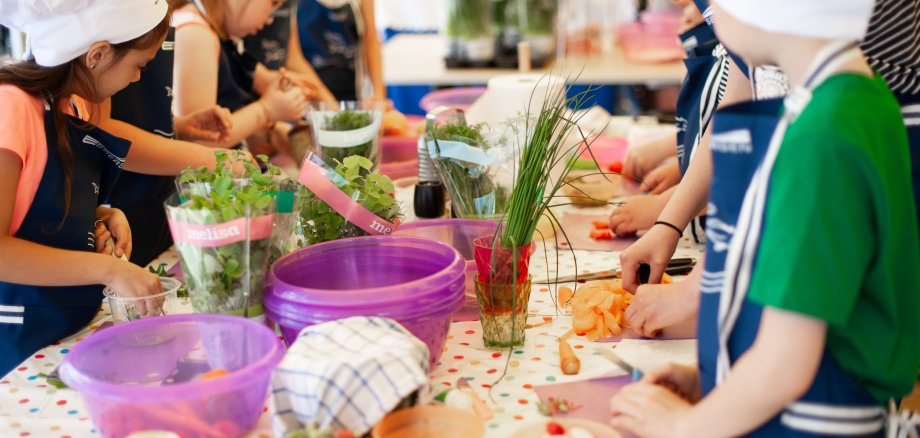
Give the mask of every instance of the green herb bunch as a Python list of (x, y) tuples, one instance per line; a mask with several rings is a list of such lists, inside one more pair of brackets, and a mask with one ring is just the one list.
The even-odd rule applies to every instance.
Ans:
[[(331, 116), (326, 116), (322, 129), (328, 131), (335, 131), (339, 132), (356, 130), (369, 126), (374, 123), (374, 115), (372, 111), (352, 110), (344, 110)], [(367, 158), (372, 161), (375, 160), (374, 154), (373, 139), (372, 141), (354, 146), (348, 147), (331, 147), (318, 144), (318, 147), (322, 156), (325, 161), (330, 162), (336, 161), (341, 162), (347, 157), (354, 155), (358, 155)]]
[[(339, 185), (342, 191), (379, 217), (391, 222), (397, 219), (400, 214), (399, 205), (391, 195), (395, 191), (391, 179), (371, 170), (374, 164), (364, 156), (348, 156), (341, 162), (336, 161), (335, 171), (343, 178), (344, 184)], [(369, 234), (348, 221), (305, 187), (298, 192), (297, 203), (299, 207), (302, 232), (307, 245), (349, 237), (363, 236)]]
[[(488, 166), (440, 156), (433, 159), (438, 170), (449, 190), (453, 209), (461, 216), (467, 218), (492, 218), (505, 212), (510, 190), (495, 183)], [(490, 147), (483, 134), (487, 128), (485, 124), (469, 125), (459, 121), (453, 121), (444, 125), (432, 128), (428, 134), (436, 149), (440, 151), (439, 141), (456, 141), (487, 151)]]
[[(213, 170), (206, 168), (187, 168), (177, 180), (180, 192), (180, 205), (166, 209), (172, 220), (193, 224), (218, 224), (242, 218), (251, 218), (273, 214), (275, 192), (278, 186), (273, 177), (281, 172), (275, 168), (264, 174), (241, 153), (236, 151), (230, 152), (216, 151), (217, 164)], [(271, 240), (269, 236), (258, 240), (244, 240), (218, 247), (207, 247), (184, 243), (176, 243), (189, 291), (192, 304), (196, 312), (215, 313), (242, 313), (248, 301), (250, 308), (261, 306), (264, 279), (271, 250)], [(234, 177), (234, 164), (240, 164), (245, 170), (239, 178)], [(260, 160), (267, 163), (267, 157), (260, 156)]]
[(493, 6), (493, 0), (455, 0), (450, 2), (446, 31), (446, 35), (453, 37), (459, 37), (463, 39), (470, 40), (490, 35), (491, 14)]

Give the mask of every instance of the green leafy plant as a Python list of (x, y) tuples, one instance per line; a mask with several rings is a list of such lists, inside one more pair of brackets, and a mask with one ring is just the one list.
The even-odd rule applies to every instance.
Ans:
[(459, 37), (470, 40), (478, 38), (491, 36), (491, 30), (489, 26), (491, 23), (492, 4), (493, 0), (455, 0), (450, 2), (446, 31), (446, 35), (452, 37)]
[[(335, 173), (339, 176), (339, 188), (350, 197), (376, 215), (391, 222), (397, 219), (400, 213), (399, 205), (391, 195), (394, 191), (394, 186), (391, 180), (375, 171), (371, 171), (373, 164), (369, 159), (358, 155), (346, 157), (342, 162), (336, 161)], [(344, 238), (361, 236), (369, 234), (348, 221), (305, 187), (298, 192), (296, 203), (299, 207), (302, 232), (306, 244), (312, 244)]]
[[(174, 275), (168, 273), (166, 269), (167, 263), (161, 263), (155, 268), (152, 266), (148, 266), (148, 271), (160, 277), (170, 278), (174, 278)], [(177, 298), (188, 298), (188, 290), (186, 284), (182, 282), (177, 292)]]
[[(326, 116), (322, 129), (328, 131), (336, 131), (336, 132), (357, 130), (374, 124), (374, 115), (371, 111), (351, 110), (345, 110), (330, 116)], [(324, 160), (328, 162), (336, 161), (341, 162), (347, 157), (354, 155), (362, 156), (370, 160), (374, 160), (373, 151), (373, 140), (365, 143), (349, 147), (334, 147), (318, 144), (319, 149)]]
[[(452, 206), (459, 216), (467, 218), (493, 218), (504, 213), (508, 204), (509, 188), (496, 184), (488, 166), (447, 157), (439, 156), (433, 160), (450, 193)], [(485, 124), (470, 125), (456, 120), (429, 130), (428, 136), (440, 156), (440, 141), (456, 141), (487, 151), (491, 147), (483, 133), (487, 128)]]
[[(178, 205), (168, 207), (167, 212), (173, 221), (202, 225), (219, 224), (242, 218), (252, 218), (273, 214), (276, 185), (271, 171), (264, 174), (241, 153), (217, 151), (217, 163), (213, 171), (206, 168), (190, 168), (183, 171), (177, 181), (180, 191)], [(223, 313), (240, 313), (252, 306), (260, 313), (263, 283), (270, 251), (270, 235), (260, 239), (247, 239), (217, 247), (212, 247), (180, 242), (176, 243), (193, 306), (196, 312)], [(245, 170), (240, 178), (234, 178), (234, 164), (240, 164)], [(267, 157), (261, 156), (262, 161), (267, 162)]]

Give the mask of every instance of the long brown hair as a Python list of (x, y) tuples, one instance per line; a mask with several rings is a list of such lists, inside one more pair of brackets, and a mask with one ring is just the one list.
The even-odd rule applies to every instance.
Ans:
[[(71, 96), (79, 90), (88, 95), (95, 95), (96, 91), (89, 70), (80, 60), (82, 56), (61, 65), (52, 67), (39, 66), (33, 59), (17, 63), (0, 68), (0, 84), (8, 84), (16, 87), (31, 95), (50, 103), (50, 109), (55, 127), (57, 143), (56, 151), (60, 159), (65, 179), (64, 189), (65, 203), (64, 215), (57, 229), (63, 226), (69, 211), (71, 200), (71, 193), (73, 166), (73, 156), (67, 129), (67, 123), (71, 123), (63, 111)], [(169, 30), (169, 13), (159, 24), (144, 35), (129, 41), (113, 45), (115, 62), (119, 61), (131, 50), (146, 50), (159, 43)]]

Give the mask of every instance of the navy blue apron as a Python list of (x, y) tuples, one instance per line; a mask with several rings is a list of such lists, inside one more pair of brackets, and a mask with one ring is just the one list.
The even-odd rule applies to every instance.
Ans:
[[(732, 239), (738, 225), (746, 190), (751, 184), (759, 166), (765, 161), (783, 109), (783, 102), (777, 99), (748, 102), (720, 109), (714, 119), (711, 146), (714, 170), (710, 192), (707, 222), (707, 251), (701, 286), (701, 298), (698, 322), (698, 346), (701, 387), (705, 396), (717, 385), (719, 354), (722, 347), (720, 335), (726, 335), (727, 360), (732, 364), (748, 350), (756, 338), (763, 308), (744, 296), (724, 292), (727, 258)], [(870, 436), (880, 434), (885, 423), (879, 403), (842, 371), (826, 349), (813, 384), (803, 397), (785, 407), (784, 411), (754, 431), (748, 436), (783, 437), (839, 436), (848, 435)], [(738, 317), (727, 333), (723, 333), (720, 308), (722, 299), (738, 299)]]
[[(174, 177), (166, 176), (145, 175), (124, 171), (108, 199), (110, 204), (124, 212), (132, 229), (133, 245), (130, 261), (141, 266), (147, 265), (172, 245), (172, 240), (163, 206), (168, 197), (175, 192)], [(171, 113), (174, 57), (174, 29), (171, 27), (166, 39), (139, 81), (131, 84), (111, 98), (111, 117), (166, 138), (175, 139), (175, 132)]]
[(349, 4), (333, 9), (327, 8), (316, 0), (301, 0), (297, 8), (297, 21), (301, 47), (304, 57), (312, 66), (324, 84), (338, 100), (357, 100), (356, 77), (356, 51), (360, 46), (355, 14)]
[[(687, 54), (684, 60), (687, 72), (679, 94), (676, 108), (677, 138), (677, 154), (682, 175), (686, 173), (692, 153), (706, 129), (713, 113), (724, 92), (724, 85), (727, 80), (727, 72), (722, 57), (715, 56), (713, 52), (719, 43), (711, 27), (704, 23), (700, 24), (684, 33), (680, 37)], [(717, 68), (721, 63), (724, 68)]]
[[(56, 150), (57, 138), (50, 112), (46, 111), (45, 125), (48, 153), (47, 162), (34, 199), (15, 237), (59, 249), (92, 252), (94, 248), (94, 228), (96, 209), (109, 194), (120, 174), (130, 143), (76, 119), (71, 119), (80, 125), (69, 123), (67, 129), (73, 157), (71, 200), (69, 209), (64, 219), (64, 182), (62, 166)], [(90, 323), (98, 311), (103, 297), (101, 285), (58, 287), (30, 286), (0, 282), (0, 375), (4, 375), (36, 351), (78, 331)]]
[(245, 51), (250, 54), (257, 60), (271, 70), (278, 70), (286, 65), (293, 10), (293, 0), (288, 0), (274, 12), (272, 23), (263, 27), (256, 35), (247, 36), (243, 40)]

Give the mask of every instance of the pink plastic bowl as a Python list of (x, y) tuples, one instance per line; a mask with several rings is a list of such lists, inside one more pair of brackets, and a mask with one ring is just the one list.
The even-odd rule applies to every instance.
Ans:
[(381, 141), (380, 164), (379, 169), (381, 174), (388, 176), (393, 179), (398, 179), (417, 175), (418, 162), (417, 145), (418, 138), (413, 137), (384, 137)]
[[(211, 314), (192, 314), (146, 319), (115, 326), (98, 332), (77, 344), (66, 357), (61, 368), (62, 380), (79, 392), (96, 427), (104, 437), (120, 438), (137, 431), (152, 430), (172, 431), (183, 437), (242, 437), (255, 426), (261, 414), (268, 391), (271, 373), (284, 356), (284, 349), (274, 333), (264, 325), (240, 317)], [(227, 370), (228, 374), (204, 381), (203, 374), (215, 369)]]
[(394, 319), (428, 345), (432, 367), (436, 363), (444, 348), (452, 314), (462, 306), (464, 299), (464, 260), (455, 249), (443, 243), (419, 237), (397, 236), (375, 236), (337, 240), (303, 248), (279, 259), (271, 269), (264, 301), (266, 315), (280, 326), (283, 337), (288, 344), (292, 343), (303, 328), (315, 324), (353, 316), (379, 316)]
[(498, 222), (478, 219), (434, 219), (410, 222), (402, 225), (392, 234), (397, 235), (422, 237), (435, 240), (452, 246), (463, 256), (466, 262), (465, 301), (463, 307), (453, 315), (453, 321), (477, 321), (481, 318), (475, 291), (474, 279), (477, 271), (474, 257), (473, 242), (477, 237), (494, 234), (498, 226)]
[(486, 87), (457, 87), (433, 91), (424, 96), (419, 103), (421, 109), (427, 112), (439, 106), (448, 106), (458, 108), (465, 111), (486, 91)]

